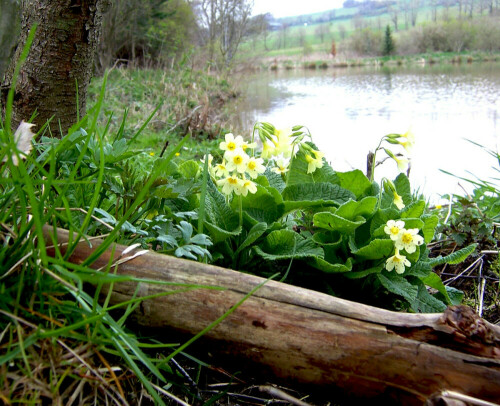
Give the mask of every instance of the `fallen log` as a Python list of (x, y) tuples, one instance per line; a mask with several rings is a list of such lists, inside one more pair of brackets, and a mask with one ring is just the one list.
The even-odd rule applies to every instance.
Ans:
[[(366, 398), (382, 398), (410, 405), (420, 405), (444, 392), (456, 393), (490, 402), (500, 402), (500, 327), (486, 322), (465, 306), (450, 307), (443, 314), (407, 314), (384, 310), (273, 281), (268, 281), (221, 323), (204, 336), (212, 343), (219, 343), (210, 349), (242, 359), (291, 382), (341, 389), (346, 394)], [(220, 290), (202, 288), (184, 291), (177, 286), (124, 282), (113, 285), (112, 303), (130, 300), (138, 290), (140, 296), (178, 290), (176, 294), (157, 297), (143, 302), (134, 317), (141, 326), (174, 329), (182, 333), (196, 334), (222, 315), (265, 279), (222, 268), (150, 252), (119, 264), (117, 274), (182, 284), (194, 284), (225, 288)], [(95, 238), (90, 244), (82, 239), (70, 257), (70, 262), (81, 263), (103, 242)], [(112, 253), (117, 261), (127, 247), (118, 245), (108, 250), (91, 266), (96, 269), (109, 265)], [(64, 253), (69, 233), (64, 230), (45, 227), (47, 241), (52, 241), (50, 235), (56, 232), (60, 250)], [(54, 255), (54, 248), (48, 248), (49, 254)]]

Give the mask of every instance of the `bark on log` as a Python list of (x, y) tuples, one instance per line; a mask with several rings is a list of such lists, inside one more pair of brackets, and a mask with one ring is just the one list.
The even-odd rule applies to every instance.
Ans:
[[(491, 402), (500, 402), (500, 328), (481, 319), (470, 308), (463, 306), (451, 307), (441, 314), (405, 314), (384, 310), (273, 281), (269, 281), (218, 326), (206, 334), (207, 339), (220, 343), (218, 350), (258, 364), (264, 369), (271, 370), (276, 376), (290, 381), (321, 386), (329, 388), (336, 387), (348, 394), (366, 398), (381, 397), (409, 405), (421, 405), (441, 391), (451, 391)], [(226, 288), (224, 290), (196, 289), (182, 292), (180, 286), (169, 286), (140, 283), (138, 288), (140, 296), (175, 290), (179, 292), (143, 302), (134, 318), (143, 326), (172, 329), (192, 334), (199, 332), (223, 314), (264, 279), (226, 269), (149, 252), (119, 265), (118, 273), (144, 278), (183, 284), (196, 284)], [(137, 284), (127, 282), (114, 285), (112, 301), (116, 303), (130, 299), (137, 290)], [(92, 240), (92, 247), (85, 241), (80, 242), (70, 258), (71, 262), (82, 263), (102, 241)], [(91, 267), (97, 268), (104, 267), (109, 263), (112, 250), (108, 249)], [(68, 231), (57, 229), (57, 240), (60, 244), (68, 241)], [(115, 259), (119, 258), (126, 246), (116, 245), (114, 253)], [(46, 227), (47, 240), (53, 230)]]

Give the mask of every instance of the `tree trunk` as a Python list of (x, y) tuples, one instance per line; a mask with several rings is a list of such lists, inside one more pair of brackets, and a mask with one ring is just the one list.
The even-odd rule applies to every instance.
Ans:
[[(54, 135), (58, 136), (60, 127), (63, 134), (86, 113), (87, 88), (92, 75), (96, 47), (100, 37), (102, 13), (109, 0), (23, 0), (21, 4), (22, 11), (21, 34), (15, 55), (5, 75), (2, 96), (5, 101), (6, 89), (15, 85), (15, 92), (11, 127), (15, 128), (21, 120), (28, 120), (36, 110), (37, 115), (33, 122), (40, 127), (52, 118), (51, 125)], [(25, 43), (29, 30), (36, 22), (39, 26), (27, 59), (21, 69), (17, 84), (11, 83), (15, 66)]]
[[(352, 396), (377, 399), (407, 405), (422, 405), (427, 399), (431, 402), (445, 390), (492, 402), (498, 401), (500, 393), (500, 328), (481, 319), (467, 306), (451, 307), (441, 314), (411, 314), (391, 312), (273, 281), (268, 281), (214, 329), (205, 334), (211, 353), (228, 355), (238, 369), (258, 364), (259, 377), (268, 372), (287, 381), (311, 385), (331, 391), (336, 388)], [(128, 261), (123, 260), (134, 253), (121, 254), (126, 247), (118, 245), (109, 249), (91, 266), (98, 268), (117, 265), (117, 274), (170, 283), (161, 285), (141, 282), (123, 282), (114, 284), (110, 302), (119, 303), (139, 296), (158, 295), (154, 298), (142, 302), (135, 315), (138, 324), (159, 329), (173, 329), (190, 334), (197, 334), (222, 315), (265, 280), (254, 276), (217, 267), (149, 252)], [(90, 247), (87, 241), (80, 242), (69, 259), (75, 263), (82, 263), (102, 242), (94, 238)], [(57, 229), (57, 235), (60, 251), (64, 254), (68, 237), (68, 231)], [(223, 289), (187, 288), (182, 284), (217, 287)], [(46, 239), (51, 242), (52, 227), (45, 227)], [(49, 249), (49, 255), (54, 255), (54, 249)]]
[(0, 0), (0, 83), (6, 68), (13, 53), (19, 35), (20, 23), (20, 13), (19, 6), (16, 0)]

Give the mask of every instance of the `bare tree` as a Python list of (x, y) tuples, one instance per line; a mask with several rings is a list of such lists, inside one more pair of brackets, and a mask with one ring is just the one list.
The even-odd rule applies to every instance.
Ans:
[(346, 37), (346, 29), (344, 25), (340, 24), (338, 27), (339, 34), (341, 39), (344, 40)]
[(246, 0), (200, 0), (195, 4), (199, 12), (200, 22), (206, 33), (206, 37), (205, 42), (208, 48), (210, 61), (214, 61), (216, 46), (218, 45), (221, 55), (226, 66), (230, 64), (241, 42), (242, 38), (245, 33), (252, 9), (252, 4)]
[(396, 7), (391, 6), (389, 9), (389, 12), (391, 20), (394, 25), (394, 31), (397, 32), (398, 30), (398, 23), (399, 13), (399, 9)]
[(324, 23), (320, 25), (315, 29), (315, 35), (319, 37), (322, 44), (324, 43), (325, 37), (326, 37), (330, 35), (330, 24), (328, 23)]
[[(40, 126), (52, 118), (52, 127), (56, 135), (61, 127), (63, 134), (76, 122), (78, 116), (82, 117), (86, 110), (87, 88), (91, 78), (96, 48), (99, 41), (103, 10), (108, 6), (108, 0), (21, 0), (22, 15), (20, 39), (16, 52), (6, 72), (2, 86), (3, 90), (15, 86), (14, 101), (12, 116), (13, 127), (22, 120), (28, 120), (36, 110), (36, 116), (34, 122)], [(13, 72), (30, 30), (35, 23), (39, 25), (28, 56), (22, 67), (17, 84), (12, 82)], [(5, 91), (1, 97), (5, 97)]]

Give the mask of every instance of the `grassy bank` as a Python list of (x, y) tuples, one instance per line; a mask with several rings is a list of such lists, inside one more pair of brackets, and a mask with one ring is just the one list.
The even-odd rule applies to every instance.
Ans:
[(472, 52), (451, 53), (449, 52), (431, 52), (412, 55), (400, 55), (381, 57), (365, 57), (353, 58), (333, 57), (325, 53), (316, 53), (306, 56), (298, 52), (287, 56), (273, 57), (267, 56), (256, 60), (251, 64), (251, 69), (256, 70), (282, 70), (305, 69), (339, 69), (351, 67), (365, 67), (396, 66), (421, 66), (439, 64), (466, 64), (488, 62), (496, 62), (500, 61), (500, 53)]
[[(120, 127), (122, 120), (126, 115), (127, 126), (123, 129), (125, 138), (130, 137), (139, 129), (144, 127), (140, 137), (135, 140), (133, 146), (159, 155), (166, 145), (175, 143), (187, 134), (191, 135), (186, 145), (194, 156), (202, 157), (204, 152), (213, 148), (215, 139), (227, 129), (230, 116), (228, 106), (238, 95), (229, 81), (224, 76), (207, 73), (185, 65), (175, 69), (164, 70), (158, 69), (114, 69), (108, 74), (103, 109), (100, 116), (101, 124), (109, 120), (110, 132), (117, 131)], [(103, 77), (93, 79), (89, 92), (89, 103), (96, 99), (101, 89)]]

